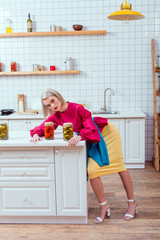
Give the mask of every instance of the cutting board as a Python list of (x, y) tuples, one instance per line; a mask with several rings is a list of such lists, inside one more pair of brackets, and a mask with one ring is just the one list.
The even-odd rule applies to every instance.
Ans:
[(35, 115), (39, 113), (27, 112), (17, 112), (17, 114), (22, 115)]

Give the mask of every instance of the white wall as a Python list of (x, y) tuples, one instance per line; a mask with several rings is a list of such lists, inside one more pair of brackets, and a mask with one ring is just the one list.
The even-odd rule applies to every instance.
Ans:
[(124, 25), (122, 22), (108, 20), (107, 16), (120, 8), (121, 0), (63, 0), (1, 0), (0, 9), (0, 33), (5, 32), (6, 23), (5, 22), (7, 17), (12, 18), (12, 27), (14, 32), (25, 32), (27, 26), (26, 21), (30, 12), (33, 23), (33, 31), (50, 31), (50, 24), (61, 25), (64, 30), (72, 30), (72, 25), (76, 23), (84, 25), (84, 29), (93, 30), (99, 30), (106, 29), (108, 34), (101, 36), (69, 36), (22, 38), (0, 38), (0, 62), (3, 62), (3, 71), (10, 71), (10, 62), (14, 61), (18, 63), (18, 70), (23, 71), (30, 71), (34, 63), (45, 65), (48, 70), (50, 65), (55, 65), (59, 70), (64, 69), (64, 60), (68, 57), (74, 58), (74, 69), (78, 69), (82, 72), (78, 75), (36, 76), (0, 77), (0, 109), (5, 108), (12, 108), (17, 110), (17, 94), (26, 94), (26, 107), (30, 108), (31, 102), (33, 98), (38, 97), (44, 89), (49, 87), (54, 88), (62, 93), (67, 100), (72, 101), (85, 101), (88, 109), (99, 109), (103, 104), (103, 94), (105, 88), (110, 87), (115, 91), (115, 96), (111, 98), (112, 106), (106, 105), (114, 110), (140, 110), (146, 112), (146, 160), (151, 160), (153, 153), (153, 104), (152, 81), (151, 50), (151, 38), (159, 40), (160, 32), (160, 0), (150, 0), (129, 1), (133, 4), (133, 9), (145, 14), (145, 20), (134, 21)]

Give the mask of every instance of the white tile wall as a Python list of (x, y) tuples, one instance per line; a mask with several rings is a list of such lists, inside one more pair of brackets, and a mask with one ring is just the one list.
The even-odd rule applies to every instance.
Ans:
[(68, 36), (23, 38), (0, 38), (0, 62), (3, 62), (3, 71), (10, 71), (10, 62), (15, 60), (18, 64), (18, 70), (23, 71), (30, 71), (34, 63), (45, 65), (48, 70), (50, 65), (55, 65), (59, 70), (64, 68), (64, 60), (68, 57), (74, 58), (74, 69), (78, 69), (82, 72), (78, 75), (36, 76), (0, 77), (0, 109), (5, 108), (13, 108), (17, 111), (17, 94), (26, 94), (26, 107), (30, 108), (31, 102), (33, 98), (38, 97), (44, 89), (49, 87), (54, 88), (61, 92), (68, 101), (85, 101), (88, 109), (99, 109), (103, 104), (103, 93), (105, 88), (110, 87), (115, 91), (115, 96), (108, 100), (107, 107), (116, 110), (143, 110), (146, 114), (146, 160), (151, 160), (154, 151), (153, 144), (153, 102), (152, 79), (151, 52), (151, 39), (156, 38), (156, 56), (159, 52), (160, 48), (160, 0), (146, 0), (130, 1), (133, 5), (133, 9), (137, 10), (144, 14), (146, 18), (142, 20), (130, 22), (127, 24), (117, 21), (112, 21), (106, 18), (111, 13), (118, 10), (122, 1), (118, 0), (56, 0), (1, 0), (0, 9), (0, 33), (5, 32), (6, 20), (9, 17), (12, 21), (12, 28), (14, 32), (25, 32), (27, 24), (28, 12), (30, 12), (33, 23), (33, 31), (50, 31), (50, 24), (61, 25), (64, 30), (72, 30), (72, 25), (76, 23), (84, 25), (84, 29), (93, 30), (107, 29), (107, 34), (103, 36)]

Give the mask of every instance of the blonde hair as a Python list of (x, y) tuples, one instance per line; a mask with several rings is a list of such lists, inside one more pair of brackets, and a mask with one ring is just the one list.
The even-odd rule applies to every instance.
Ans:
[(47, 99), (48, 97), (53, 96), (57, 97), (59, 101), (60, 101), (63, 106), (66, 102), (62, 96), (59, 92), (53, 89), (46, 89), (46, 90), (42, 92), (41, 97), (42, 109), (44, 118), (47, 119), (45, 118), (49, 115), (51, 115), (51, 111), (45, 104), (44, 106), (43, 100)]

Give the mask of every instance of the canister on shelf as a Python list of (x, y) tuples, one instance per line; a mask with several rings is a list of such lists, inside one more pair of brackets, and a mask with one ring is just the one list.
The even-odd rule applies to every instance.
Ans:
[(0, 72), (2, 72), (2, 63), (0, 61)]
[(67, 57), (64, 63), (65, 63), (65, 70), (73, 70), (73, 59), (71, 57)]
[(63, 126), (63, 139), (66, 141), (70, 140), (73, 136), (73, 124), (71, 123), (64, 123)]
[(0, 140), (7, 140), (8, 138), (8, 127), (7, 123), (0, 123)]
[(11, 72), (17, 71), (16, 62), (11, 62)]
[(53, 122), (45, 122), (45, 139), (49, 140), (53, 140), (54, 138), (54, 129), (53, 124), (54, 126)]

